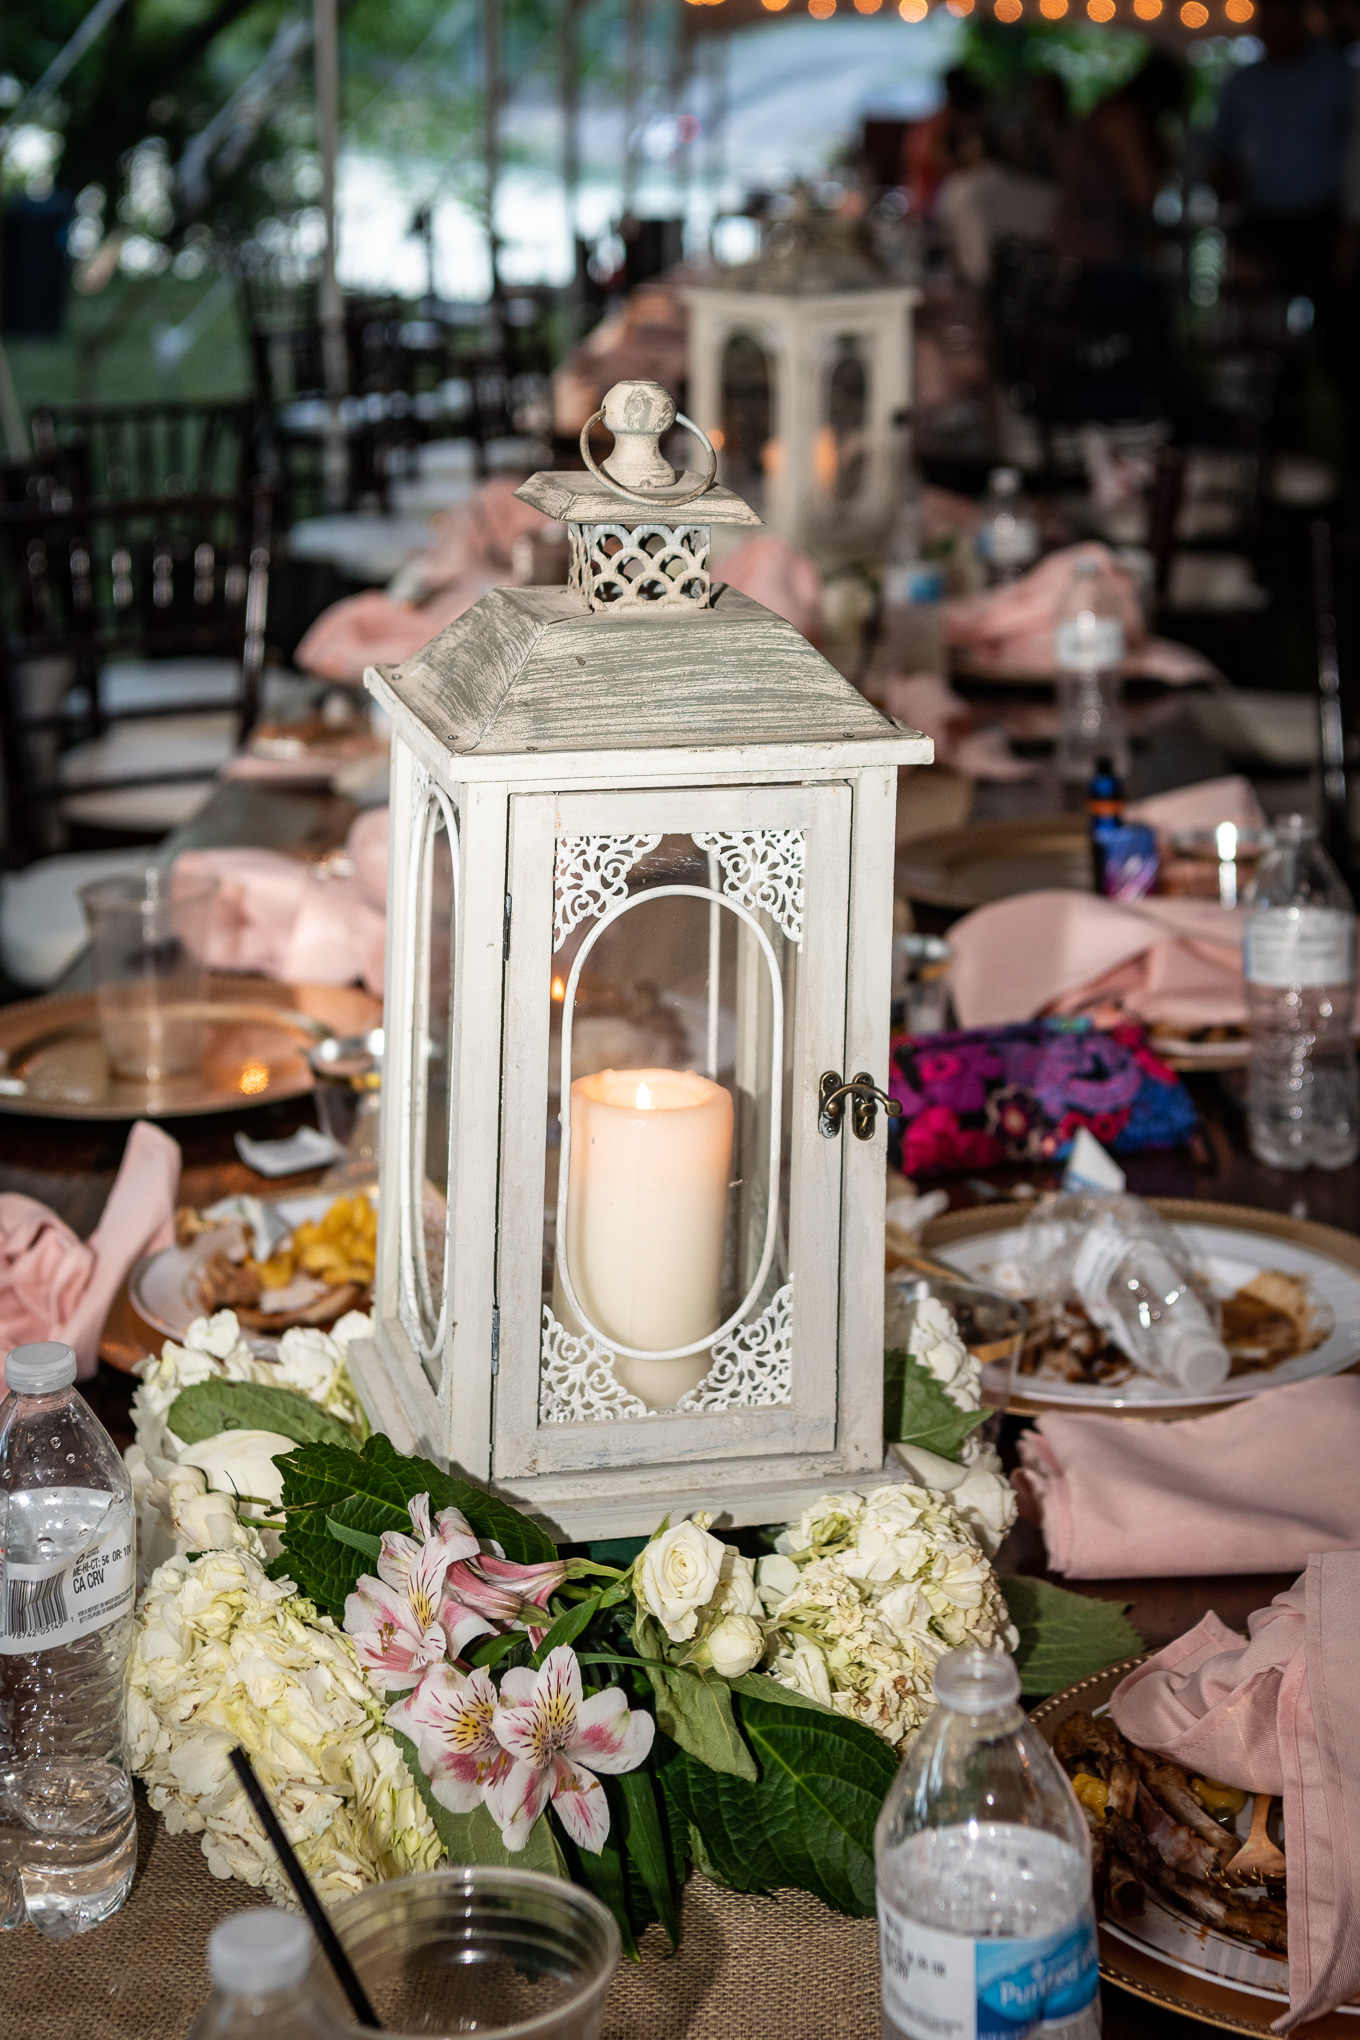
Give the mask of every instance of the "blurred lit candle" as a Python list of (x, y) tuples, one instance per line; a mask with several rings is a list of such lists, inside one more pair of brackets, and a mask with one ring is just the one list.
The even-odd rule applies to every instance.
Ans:
[[(689, 1070), (604, 1070), (575, 1080), (570, 1089), (571, 1133), (567, 1220), (568, 1261), (575, 1294), (586, 1315), (606, 1338), (645, 1351), (666, 1351), (708, 1336), (720, 1324), (723, 1250), (733, 1139), (733, 1100), (723, 1087)], [(705, 1376), (711, 1361), (707, 1350), (680, 1360), (615, 1360), (615, 1374), (622, 1384), (653, 1407), (668, 1407)]]
[(1237, 830), (1234, 824), (1225, 821), (1216, 827), (1216, 847), (1219, 860), (1219, 888), (1220, 904), (1225, 907), (1234, 907), (1237, 903)]

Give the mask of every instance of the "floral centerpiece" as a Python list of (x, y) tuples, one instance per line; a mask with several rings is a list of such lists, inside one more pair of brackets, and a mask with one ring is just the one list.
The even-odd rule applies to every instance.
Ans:
[[(991, 1562), (1015, 1506), (993, 1449), (978, 1442), (978, 1374), (946, 1312), (928, 1303), (886, 1373), (904, 1479), (824, 1497), (772, 1537), (746, 1532), (747, 1551), (715, 1534), (711, 1515), (663, 1523), (635, 1552), (560, 1550), (534, 1520), (366, 1429), (343, 1364), (346, 1343), (365, 1322), (284, 1340), (277, 1366), (251, 1355), (228, 1312), (199, 1324), (149, 1368), (135, 1407), (143, 1514), (176, 1549), (154, 1571), (143, 1600), (130, 1674), (129, 1729), (134, 1764), (172, 1829), (200, 1832), (211, 1870), (285, 1892), (227, 1759), (235, 1743), (246, 1748), (323, 1896), (450, 1860), (520, 1863), (585, 1882), (613, 1908), (628, 1948), (653, 1920), (676, 1938), (676, 1893), (691, 1863), (742, 1891), (799, 1885), (850, 1914), (873, 1911), (872, 1827), (903, 1750), (929, 1712), (935, 1662), (961, 1642), (1048, 1658), (1072, 1677), (1073, 1643), (1022, 1583), (1000, 1582)], [(1137, 1647), (1132, 1631), (1107, 1607), (1120, 1632), (1085, 1638), (1083, 1670)]]

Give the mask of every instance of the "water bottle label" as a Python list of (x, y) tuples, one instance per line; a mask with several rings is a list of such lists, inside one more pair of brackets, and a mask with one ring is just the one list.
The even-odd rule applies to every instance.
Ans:
[(1069, 1926), (1043, 1938), (978, 1940), (930, 1928), (902, 1914), (879, 1896), (879, 1917), (883, 2006), (889, 2022), (911, 2040), (1022, 2040), (1075, 2017), (1095, 2000), (1098, 1990), (1098, 1960), (1094, 1914), (1089, 1905)]
[(1056, 662), (1059, 668), (1072, 671), (1100, 670), (1121, 665), (1125, 650), (1123, 629), (1118, 619), (1090, 616), (1059, 623), (1055, 638)]
[(1338, 908), (1268, 908), (1248, 914), (1244, 934), (1244, 975), (1249, 982), (1275, 988), (1312, 987), (1349, 983), (1353, 974), (1353, 916)]
[(45, 1562), (6, 1561), (0, 1579), (0, 1654), (29, 1654), (68, 1645), (115, 1622), (132, 1611), (135, 1595), (135, 1532), (131, 1509), (119, 1507), (109, 1511), (94, 1540), (79, 1554)]

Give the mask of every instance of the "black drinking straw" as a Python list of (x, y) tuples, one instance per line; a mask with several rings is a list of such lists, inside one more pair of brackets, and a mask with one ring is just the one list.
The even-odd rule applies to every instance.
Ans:
[(308, 1919), (360, 2026), (381, 2030), (381, 2024), (362, 1985), (276, 1815), (245, 1751), (238, 1746), (230, 1752), (230, 1762), (251, 1804)]

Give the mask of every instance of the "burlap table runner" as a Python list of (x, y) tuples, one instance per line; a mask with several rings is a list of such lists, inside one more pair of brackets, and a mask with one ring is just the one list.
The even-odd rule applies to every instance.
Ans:
[[(803, 1892), (783, 1892), (770, 1897), (740, 1897), (696, 1875), (684, 1893), (681, 1950), (673, 1958), (659, 1928), (645, 1936), (642, 1963), (622, 1963), (607, 2000), (603, 2040), (879, 2040), (876, 1928), (872, 1921), (843, 1919)], [(139, 1791), (139, 1868), (133, 1890), (122, 1912), (92, 1933), (58, 1944), (27, 1926), (0, 1936), (0, 2032), (6, 2040), (181, 2040), (207, 1994), (205, 1947), (211, 1928), (233, 1911), (259, 1903), (259, 1895), (238, 1882), (219, 1882), (209, 1874), (197, 1836), (170, 1837)]]

